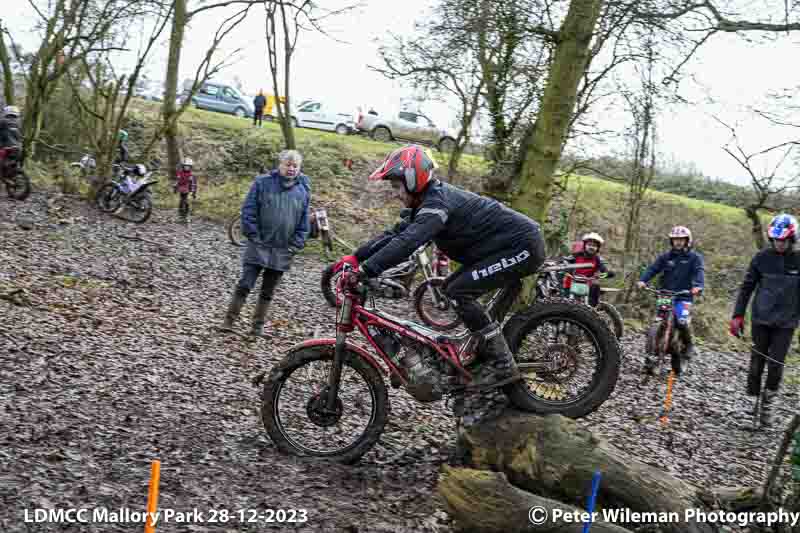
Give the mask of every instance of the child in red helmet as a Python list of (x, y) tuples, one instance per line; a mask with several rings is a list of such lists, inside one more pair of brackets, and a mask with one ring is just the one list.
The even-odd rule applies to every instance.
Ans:
[[(599, 253), (604, 241), (598, 233), (592, 232), (584, 235), (581, 240), (581, 248), (566, 258), (568, 262), (575, 264), (585, 264), (589, 263), (593, 266), (586, 268), (578, 269), (573, 272), (578, 275), (588, 277), (592, 277), (599, 273), (605, 273), (608, 278), (613, 278), (616, 274), (612, 271), (608, 270), (607, 265), (602, 257)], [(589, 299), (590, 305), (594, 307), (599, 302), (600, 286), (593, 283), (590, 288)], [(564, 276), (564, 281), (563, 286), (565, 293), (568, 293), (571, 286), (572, 280), (570, 276)]]
[(179, 213), (179, 218), (181, 222), (187, 223), (190, 219), (190, 208), (188, 196), (191, 192), (193, 199), (196, 199), (197, 182), (192, 170), (193, 166), (193, 160), (187, 157), (183, 160), (176, 173), (176, 182), (174, 187), (174, 191), (180, 194)]

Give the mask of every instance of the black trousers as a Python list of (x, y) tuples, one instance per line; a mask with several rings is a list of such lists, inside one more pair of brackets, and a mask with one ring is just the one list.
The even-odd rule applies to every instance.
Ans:
[[(783, 371), (783, 363), (791, 344), (795, 329), (791, 328), (777, 328), (759, 324), (753, 324), (751, 331), (754, 349), (751, 353), (751, 357), (747, 383), (747, 395), (758, 396), (761, 391), (761, 380), (765, 365), (768, 370), (766, 384), (766, 388), (773, 392), (778, 390), (782, 379)], [(762, 354), (766, 355), (780, 363), (767, 360)]]
[(184, 217), (188, 216), (190, 211), (190, 206), (188, 198), (189, 193), (180, 193), (179, 212), (179, 216)]
[(274, 292), (282, 277), (284, 272), (268, 268), (254, 264), (248, 263), (243, 265), (242, 275), (237, 285), (237, 291), (245, 297), (251, 292), (257, 282), (259, 275), (263, 275), (260, 289), (260, 297), (262, 300), (271, 301)]
[(256, 108), (254, 112), (253, 120), (253, 124), (256, 125), (256, 124), (260, 125), (262, 124), (263, 114), (263, 109), (260, 108)]
[(479, 262), (469, 265), (463, 265), (446, 279), (444, 288), (446, 296), (456, 302), (456, 312), (469, 330), (473, 332), (479, 331), (491, 323), (491, 319), (477, 299), (487, 292), (510, 285), (521, 286), (521, 280), (537, 271), (545, 259), (545, 247), (541, 236), (537, 234), (504, 251), (490, 256)]

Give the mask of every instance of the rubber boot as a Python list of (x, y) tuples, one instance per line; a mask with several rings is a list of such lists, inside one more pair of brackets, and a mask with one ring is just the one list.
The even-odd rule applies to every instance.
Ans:
[(258, 337), (264, 337), (264, 327), (267, 311), (270, 305), (271, 300), (262, 298), (260, 297), (257, 302), (253, 316), (251, 335)]
[(474, 380), (467, 386), (464, 396), (464, 414), (462, 421), (465, 430), (471, 427), (498, 417), (505, 409), (508, 404), (508, 398), (500, 387), (522, 379), (506, 341), (501, 328), (497, 322), (493, 322), (477, 333), (481, 338), (477, 352), (476, 363), (477, 369), (473, 372)]
[(678, 329), (679, 335), (680, 333), (681, 340), (685, 346), (685, 349), (682, 355), (682, 358), (687, 364), (691, 362), (693, 357), (695, 354), (695, 349), (693, 345), (691, 332), (689, 328), (691, 327), (687, 325)]
[(772, 425), (772, 411), (774, 399), (777, 394), (777, 391), (773, 391), (769, 389), (765, 389), (762, 399), (760, 417), (761, 426), (767, 428)]
[(221, 329), (225, 331), (232, 331), (234, 323), (238, 318), (245, 302), (249, 291), (247, 291), (237, 287), (233, 294), (231, 301), (227, 310), (223, 324)]
[(477, 350), (477, 357), (473, 366), (477, 367), (475, 372), (473, 382), (466, 388), (476, 390), (486, 390), (499, 387), (522, 379), (509, 347), (503, 334), (501, 326), (495, 321), (478, 332), (480, 340)]

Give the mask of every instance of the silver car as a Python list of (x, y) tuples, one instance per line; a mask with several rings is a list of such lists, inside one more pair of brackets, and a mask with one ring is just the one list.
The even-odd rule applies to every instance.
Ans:
[[(207, 82), (202, 85), (192, 99), (192, 104), (197, 108), (226, 113), (233, 114), (239, 117), (246, 117), (251, 118), (254, 114), (254, 108), (252, 102), (233, 87), (225, 84)], [(184, 97), (188, 95), (188, 91), (184, 91)]]
[(356, 129), (361, 133), (367, 134), (373, 139), (384, 142), (399, 140), (419, 143), (436, 147), (440, 151), (447, 152), (452, 151), (456, 145), (455, 135), (450, 131), (439, 128), (427, 117), (421, 113), (402, 111), (385, 115), (381, 115), (372, 111), (365, 114), (360, 114), (356, 123)]

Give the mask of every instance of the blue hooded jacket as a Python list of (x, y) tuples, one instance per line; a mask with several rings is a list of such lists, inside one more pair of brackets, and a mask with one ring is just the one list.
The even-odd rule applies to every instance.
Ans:
[(243, 264), (259, 264), (264, 267), (282, 271), (288, 271), (293, 256), (303, 248), (310, 229), (309, 222), (310, 182), (307, 176), (301, 173), (289, 188), (284, 188), (283, 181), (276, 169), (268, 174), (258, 176), (253, 183), (241, 209), (241, 230), (248, 240), (247, 248), (243, 257)]
[[(647, 283), (651, 279), (658, 274), (662, 273), (660, 288), (671, 291), (678, 291), (689, 290), (695, 287), (704, 288), (704, 261), (702, 255), (692, 250), (682, 251), (671, 250), (659, 256), (656, 260), (640, 277), (640, 281)], [(678, 298), (682, 300), (693, 301), (693, 297), (689, 295)]]

